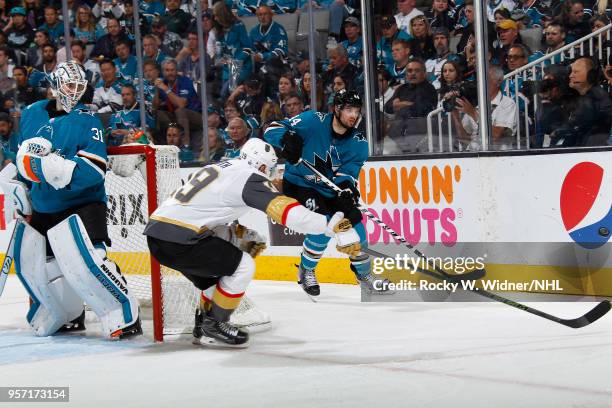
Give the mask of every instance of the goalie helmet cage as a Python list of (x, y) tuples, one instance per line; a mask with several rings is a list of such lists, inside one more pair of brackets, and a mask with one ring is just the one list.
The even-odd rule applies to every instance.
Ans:
[[(108, 148), (109, 168), (105, 184), (108, 198), (107, 222), (112, 245), (109, 249), (109, 257), (118, 264), (127, 280), (131, 291), (136, 296), (143, 307), (152, 306), (153, 336), (156, 341), (163, 341), (165, 335), (176, 335), (190, 331), (193, 324), (193, 312), (199, 301), (199, 292), (190, 281), (178, 272), (160, 265), (149, 253), (146, 238), (142, 233), (149, 217), (162, 201), (168, 197), (182, 185), (178, 157), (179, 149), (174, 146), (126, 145)], [(123, 171), (115, 173), (113, 166), (121, 167)]]

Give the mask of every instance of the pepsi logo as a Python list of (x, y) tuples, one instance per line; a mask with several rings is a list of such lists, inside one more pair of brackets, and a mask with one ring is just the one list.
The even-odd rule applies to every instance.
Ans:
[(612, 231), (612, 182), (602, 167), (592, 162), (581, 162), (572, 167), (567, 174), (562, 184), (560, 196), (560, 207), (561, 217), (565, 228), (572, 240), (584, 248), (591, 249), (599, 248), (609, 241)]

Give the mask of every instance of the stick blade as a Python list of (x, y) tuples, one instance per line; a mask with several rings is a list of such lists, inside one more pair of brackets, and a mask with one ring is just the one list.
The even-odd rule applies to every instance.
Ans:
[(572, 328), (579, 328), (584, 327), (594, 322), (606, 314), (612, 307), (612, 306), (609, 300), (604, 300), (597, 305), (583, 316), (575, 319), (561, 319), (560, 323)]

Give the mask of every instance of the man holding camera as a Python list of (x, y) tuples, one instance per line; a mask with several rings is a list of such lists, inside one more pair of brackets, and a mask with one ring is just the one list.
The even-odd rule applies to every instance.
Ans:
[[(489, 71), (488, 93), (491, 99), (491, 110), (492, 130), (490, 146), (494, 150), (507, 150), (512, 148), (514, 142), (513, 137), (516, 131), (516, 104), (512, 99), (502, 94), (501, 90), (504, 74), (502, 69), (498, 66), (490, 66)], [(455, 126), (458, 131), (460, 140), (467, 150), (481, 150), (478, 117), (478, 111), (475, 105), (478, 99), (471, 101), (456, 91), (452, 91), (445, 95), (444, 100), (449, 101), (454, 98), (455, 106), (451, 114)]]

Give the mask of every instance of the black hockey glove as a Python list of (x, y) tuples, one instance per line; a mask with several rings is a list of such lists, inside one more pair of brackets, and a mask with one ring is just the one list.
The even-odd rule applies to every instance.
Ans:
[(288, 130), (282, 138), (281, 141), (282, 148), (281, 153), (281, 157), (285, 159), (289, 163), (293, 165), (297, 164), (302, 155), (303, 143), (302, 138), (297, 135), (294, 131)]
[(354, 183), (346, 180), (338, 184), (338, 187), (342, 189), (338, 194), (335, 200), (335, 207), (344, 213), (345, 218), (349, 219), (353, 226), (359, 224), (362, 219), (361, 213), (358, 207), (359, 203), (360, 194)]

